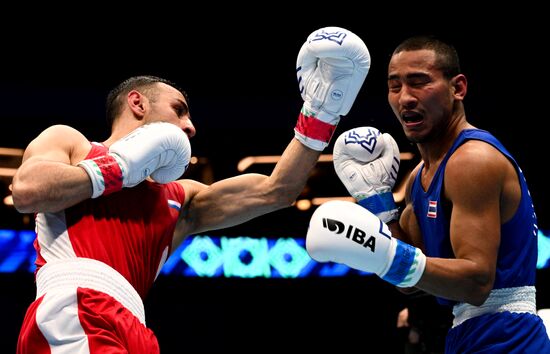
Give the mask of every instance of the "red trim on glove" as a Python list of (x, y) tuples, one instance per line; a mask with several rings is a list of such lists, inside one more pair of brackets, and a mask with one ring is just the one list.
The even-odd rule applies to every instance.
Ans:
[(336, 128), (336, 125), (332, 125), (328, 123), (322, 121), (318, 119), (314, 116), (307, 116), (300, 112), (296, 126), (296, 130), (301, 134), (307, 137), (324, 142), (328, 143), (330, 140)]
[(105, 190), (101, 195), (107, 195), (114, 192), (121, 190), (123, 185), (123, 176), (122, 171), (120, 167), (115, 158), (110, 155), (105, 156), (92, 159), (98, 166), (102, 174), (105, 186)]

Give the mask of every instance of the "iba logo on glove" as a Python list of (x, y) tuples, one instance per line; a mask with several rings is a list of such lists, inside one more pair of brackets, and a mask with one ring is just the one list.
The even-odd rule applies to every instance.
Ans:
[[(367, 238), (366, 232), (350, 224), (347, 228), (345, 235), (345, 237), (366, 248), (369, 248), (374, 254), (376, 246), (376, 238), (372, 235)], [(346, 230), (346, 226), (343, 222), (333, 219), (326, 218), (322, 218), (323, 227), (336, 234), (342, 234)]]

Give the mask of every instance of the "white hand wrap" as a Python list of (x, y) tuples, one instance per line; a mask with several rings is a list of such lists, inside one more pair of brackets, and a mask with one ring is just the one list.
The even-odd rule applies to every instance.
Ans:
[(85, 160), (78, 163), (88, 174), (91, 180), (93, 189), (92, 198), (118, 191), (124, 187), (132, 187), (140, 183), (149, 176), (158, 183), (167, 183), (175, 180), (183, 174), (189, 163), (191, 155), (191, 149), (189, 140), (186, 134), (174, 124), (163, 122), (156, 122), (141, 126), (119, 140), (112, 144), (107, 155), (97, 158)]
[(391, 135), (386, 133), (382, 134), (374, 127), (361, 127), (349, 130), (341, 134), (335, 142), (333, 154), (333, 160), (336, 173), (351, 195), (363, 206), (387, 223), (398, 218), (398, 210), (393, 198), (392, 189), (396, 181), (400, 162), (400, 153), (397, 144)]
[(310, 148), (321, 151), (327, 146), (338, 123), (341, 116), (349, 112), (368, 73), (371, 61), (369, 52), (363, 41), (355, 34), (345, 29), (337, 27), (326, 27), (313, 32), (302, 46), (297, 59), (297, 76), (300, 90), (304, 103), (295, 131), (296, 138)]
[(358, 270), (375, 273), (383, 279), (399, 287), (411, 287), (417, 284), (425, 270), (426, 258), (421, 250), (392, 237), (387, 225), (369, 211), (354, 203), (342, 201), (329, 201), (317, 208), (312, 216), (306, 238), (306, 250), (315, 261), (341, 263)]

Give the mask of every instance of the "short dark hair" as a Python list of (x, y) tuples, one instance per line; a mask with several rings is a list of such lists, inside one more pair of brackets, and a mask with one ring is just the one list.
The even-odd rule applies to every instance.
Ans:
[(394, 51), (393, 55), (397, 54), (404, 51), (410, 51), (426, 49), (435, 51), (436, 56), (436, 66), (448, 80), (449, 79), (461, 73), (460, 64), (458, 54), (454, 46), (434, 36), (421, 35), (408, 38), (399, 44)]
[(109, 92), (106, 101), (106, 119), (111, 128), (117, 116), (121, 113), (124, 103), (125, 96), (132, 90), (140, 90), (141, 93), (150, 99), (154, 99), (155, 93), (156, 93), (155, 86), (158, 83), (163, 83), (173, 87), (181, 92), (188, 102), (188, 97), (185, 91), (178, 87), (178, 85), (171, 81), (160, 77), (149, 75), (144, 75), (138, 76), (131, 77), (122, 82)]

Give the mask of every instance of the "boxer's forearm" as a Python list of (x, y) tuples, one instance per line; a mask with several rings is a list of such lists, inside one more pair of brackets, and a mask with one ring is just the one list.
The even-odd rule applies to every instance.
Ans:
[(297, 198), (303, 189), (310, 173), (312, 169), (316, 164), (321, 152), (312, 149), (305, 146), (296, 139), (293, 139), (283, 153), (281, 158), (275, 167), (267, 182), (272, 186), (274, 191), (280, 195), (276, 198), (285, 198), (292, 202)]
[(201, 231), (228, 227), (236, 225), (257, 217), (291, 205), (303, 189), (311, 170), (316, 163), (320, 153), (305, 146), (293, 138), (270, 176), (258, 174), (246, 174), (222, 180), (213, 184), (202, 190), (193, 197), (185, 212), (189, 232), (195, 233)]

